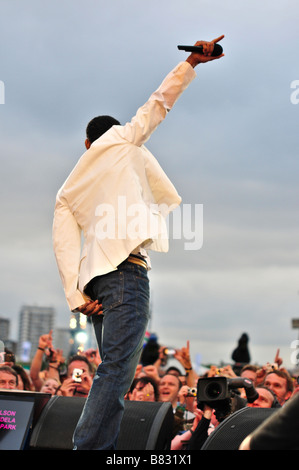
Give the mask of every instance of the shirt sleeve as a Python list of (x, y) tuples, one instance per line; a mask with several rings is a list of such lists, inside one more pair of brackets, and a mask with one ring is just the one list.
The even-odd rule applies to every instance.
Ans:
[(187, 62), (181, 62), (167, 75), (157, 90), (153, 93), (145, 104), (138, 109), (136, 114), (131, 121), (123, 126), (115, 126), (115, 128), (122, 138), (135, 145), (140, 146), (146, 142), (157, 127), (165, 118), (167, 114), (172, 108), (180, 96), (190, 83), (196, 77), (196, 73), (191, 65)]
[(77, 310), (76, 308), (85, 303), (88, 299), (78, 289), (78, 282), (81, 248), (81, 229), (77, 223), (75, 218), (63, 198), (58, 195), (56, 201), (53, 224), (53, 244), (57, 265), (64, 289), (67, 302), (71, 311)]
[(200, 450), (206, 440), (207, 440), (208, 436), (208, 431), (210, 424), (210, 419), (208, 419), (203, 416), (189, 441), (187, 448), (189, 450)]

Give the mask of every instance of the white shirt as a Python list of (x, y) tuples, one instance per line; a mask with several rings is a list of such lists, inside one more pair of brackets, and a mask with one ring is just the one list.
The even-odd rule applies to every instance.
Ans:
[[(132, 120), (123, 126), (114, 126), (96, 140), (82, 156), (57, 194), (53, 225), (53, 245), (59, 271), (70, 310), (74, 310), (85, 302), (84, 288), (93, 277), (111, 272), (139, 246), (147, 250), (168, 251), (168, 237), (165, 219), (170, 211), (180, 204), (181, 199), (173, 185), (155, 158), (144, 145), (157, 126), (161, 123), (180, 95), (197, 74), (189, 63), (182, 62), (169, 73), (160, 86), (143, 106), (139, 108)], [(81, 251), (81, 236), (83, 232), (84, 243)]]

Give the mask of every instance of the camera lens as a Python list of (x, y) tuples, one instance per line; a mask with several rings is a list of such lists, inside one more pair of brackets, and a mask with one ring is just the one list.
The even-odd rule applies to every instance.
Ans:
[(217, 399), (221, 393), (222, 392), (222, 388), (219, 384), (215, 382), (211, 382), (206, 388), (206, 392), (208, 399), (213, 400)]

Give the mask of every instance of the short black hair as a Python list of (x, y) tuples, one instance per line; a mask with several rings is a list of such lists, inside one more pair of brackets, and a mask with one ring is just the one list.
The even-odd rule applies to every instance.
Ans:
[(152, 377), (146, 376), (141, 376), (143, 377), (135, 378), (133, 381), (131, 387), (129, 391), (131, 393), (133, 393), (133, 391), (137, 385), (139, 383), (140, 383), (145, 386), (146, 385), (149, 383), (152, 384), (154, 391), (155, 401), (158, 401), (159, 397), (159, 393), (158, 386), (156, 382)]
[(120, 125), (120, 122), (114, 118), (110, 116), (106, 115), (102, 115), (92, 119), (88, 124), (86, 130), (86, 136), (90, 142), (91, 144), (107, 131), (114, 125)]
[(72, 362), (77, 361), (81, 361), (86, 363), (91, 374), (95, 373), (94, 372), (93, 367), (89, 360), (88, 360), (86, 356), (78, 354), (75, 355), (70, 357), (68, 361), (68, 367)]

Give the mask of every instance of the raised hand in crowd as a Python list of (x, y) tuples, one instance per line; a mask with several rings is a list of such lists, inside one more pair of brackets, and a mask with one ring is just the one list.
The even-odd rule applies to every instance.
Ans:
[(84, 355), (93, 366), (95, 370), (96, 370), (99, 365), (102, 361), (98, 349), (89, 348), (81, 353), (83, 355)]
[(189, 387), (193, 387), (196, 383), (198, 376), (194, 370), (193, 370), (190, 352), (190, 343), (188, 339), (186, 347), (182, 347), (181, 349), (177, 349), (174, 358), (180, 362), (180, 363), (183, 367), (186, 373), (186, 380), (187, 384)]
[(156, 366), (154, 365), (147, 365), (142, 368), (142, 370), (146, 375), (154, 380), (158, 384), (160, 380), (160, 378), (158, 370)]
[(52, 330), (47, 334), (41, 335), (39, 339), (38, 347), (31, 363), (30, 372), (30, 377), (32, 381), (34, 387), (36, 391), (40, 390), (44, 382), (40, 375), (44, 354), (50, 354), (49, 351), (51, 351), (53, 347), (52, 342), (53, 340), (52, 335), (53, 331)]
[(208, 377), (223, 376), (221, 377), (232, 378), (238, 377), (237, 376), (230, 365), (227, 365), (220, 368), (214, 365), (212, 365), (209, 370), (208, 373)]
[(152, 402), (156, 401), (155, 397), (155, 393), (153, 385), (150, 382), (146, 384), (142, 384), (142, 382), (138, 381), (130, 396), (130, 401), (145, 401)]

